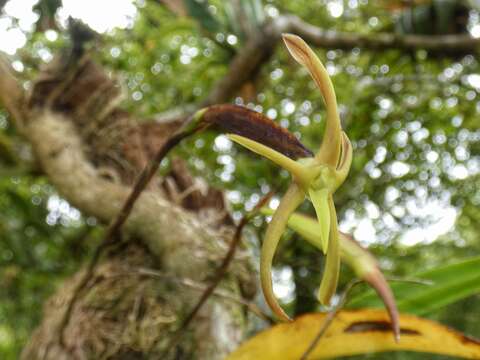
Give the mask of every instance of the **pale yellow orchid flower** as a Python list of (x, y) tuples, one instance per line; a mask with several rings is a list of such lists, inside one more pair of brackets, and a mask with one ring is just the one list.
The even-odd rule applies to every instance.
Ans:
[(329, 304), (337, 286), (340, 266), (339, 234), (337, 227), (337, 217), (333, 200), (333, 194), (336, 190), (346, 179), (352, 162), (352, 147), (348, 138), (341, 128), (334, 88), (326, 70), (316, 55), (300, 37), (289, 34), (284, 34), (283, 39), (289, 52), (297, 62), (306, 67), (320, 90), (325, 101), (327, 114), (326, 126), (324, 139), (318, 153), (312, 158), (302, 158), (294, 160), (271, 148), (253, 140), (237, 135), (229, 134), (230, 139), (278, 164), (292, 174), (293, 182), (282, 199), (267, 229), (262, 247), (260, 267), (261, 283), (266, 300), (274, 313), (282, 320), (290, 320), (287, 315), (277, 302), (273, 292), (271, 270), (273, 258), (279, 241), (285, 229), (290, 216), (306, 197), (313, 203), (321, 231), (319, 235), (323, 251), (326, 255), (326, 263), (318, 295), (321, 304)]

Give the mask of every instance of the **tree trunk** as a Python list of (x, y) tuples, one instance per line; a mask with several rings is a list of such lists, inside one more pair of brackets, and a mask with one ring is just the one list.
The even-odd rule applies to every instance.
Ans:
[[(163, 179), (156, 178), (141, 195), (123, 229), (121, 236), (96, 268), (85, 289), (79, 294), (61, 338), (62, 318), (85, 269), (70, 278), (44, 306), (44, 319), (23, 351), (22, 359), (156, 359), (160, 358), (219, 359), (235, 348), (244, 336), (246, 321), (242, 297), (253, 297), (256, 287), (247, 252), (241, 249), (220, 286), (230, 297), (212, 296), (187, 330), (182, 332), (181, 340), (172, 348), (171, 341), (185, 316), (191, 311), (224, 256), (234, 231), (220, 192), (192, 178), (181, 160), (176, 159), (169, 175)], [(14, 119), (19, 130), (30, 143), (43, 171), (62, 196), (86, 216), (93, 216), (106, 225), (115, 217), (128, 195), (135, 177), (148, 162), (154, 152), (179, 125), (179, 120), (166, 124), (143, 123), (117, 107), (122, 95), (118, 86), (86, 54), (74, 62), (68, 57), (60, 57), (45, 69), (34, 83), (29, 96), (24, 95), (5, 63), (0, 61), (0, 98)]]

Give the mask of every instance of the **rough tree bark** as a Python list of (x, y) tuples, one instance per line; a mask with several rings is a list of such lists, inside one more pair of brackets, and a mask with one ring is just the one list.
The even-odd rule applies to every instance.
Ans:
[[(64, 334), (65, 344), (60, 343), (59, 326), (74, 288), (82, 275), (81, 271), (68, 281), (45, 305), (43, 321), (22, 353), (23, 359), (102, 359), (158, 358), (165, 350), (173, 333), (200, 296), (198, 288), (189, 288), (182, 279), (207, 284), (225, 252), (234, 230), (226, 211), (221, 193), (203, 184), (203, 190), (190, 175), (181, 161), (176, 159), (170, 175), (163, 179), (156, 179), (138, 200), (117, 244), (103, 260), (76, 302)], [(86, 55), (72, 63), (60, 57), (41, 72), (28, 96), (24, 94), (5, 61), (0, 64), (0, 90), (2, 102), (23, 135), (30, 143), (43, 171), (62, 196), (84, 213), (107, 223), (115, 216), (128, 195), (132, 181), (158, 146), (178, 127), (179, 123), (139, 125), (139, 121), (117, 107), (121, 94), (119, 87)], [(245, 307), (239, 303), (213, 296), (203, 308), (177, 348), (170, 352), (172, 357), (210, 359), (221, 358), (238, 344), (245, 330)], [(241, 250), (221, 287), (238, 298), (255, 294), (255, 287), (247, 253)], [(161, 278), (149, 276), (146, 270), (153, 268), (165, 275)]]

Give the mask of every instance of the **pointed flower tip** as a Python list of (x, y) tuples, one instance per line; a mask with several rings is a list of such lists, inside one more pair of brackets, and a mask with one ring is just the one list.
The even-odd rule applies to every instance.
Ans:
[(397, 334), (396, 332), (394, 335), (395, 344), (396, 343), (398, 344), (400, 341), (400, 333), (399, 330)]
[(320, 293), (320, 289), (317, 294), (317, 299), (321, 305), (326, 307), (330, 306), (330, 302), (331, 298), (327, 297), (323, 294)]
[(385, 278), (379, 269), (377, 269), (369, 273), (364, 276), (364, 280), (371, 286), (372, 286), (382, 300), (389, 315), (391, 323), (392, 330), (394, 335), (394, 339), (397, 344), (400, 339), (400, 331), (399, 314), (397, 306), (395, 300), (395, 298), (389, 285)]
[(309, 58), (313, 55), (310, 54), (311, 50), (306, 43), (302, 38), (296, 35), (286, 33), (282, 35), (283, 40), (288, 50), (291, 55), (296, 61), (302, 65), (306, 66), (309, 62)]
[(301, 47), (308, 46), (304, 40), (301, 37), (294, 34), (288, 33), (283, 33), (282, 36), (283, 41), (284, 41), (287, 46)]
[(287, 43), (293, 41), (297, 41), (302, 39), (298, 36), (290, 33), (282, 33), (282, 38), (286, 44)]
[(306, 68), (315, 82), (321, 93), (325, 101), (327, 112), (327, 121), (324, 139), (325, 139), (316, 157), (326, 163), (332, 166), (337, 165), (340, 148), (341, 136), (340, 132), (341, 128), (337, 105), (335, 92), (329, 75), (325, 67), (315, 53), (303, 39), (295, 35), (289, 34), (284, 34), (283, 39), (287, 48), (291, 55), (298, 63)]

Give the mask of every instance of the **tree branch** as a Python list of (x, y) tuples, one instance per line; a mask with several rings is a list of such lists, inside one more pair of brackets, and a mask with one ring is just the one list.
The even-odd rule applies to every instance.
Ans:
[(19, 132), (23, 132), (24, 112), (23, 113), (24, 106), (24, 92), (14, 75), (14, 71), (9, 62), (4, 54), (0, 53), (0, 102), (11, 115), (15, 126)]
[(192, 134), (195, 130), (186, 131), (180, 129), (162, 145), (150, 162), (142, 171), (136, 181), (131, 191), (122, 206), (121, 210), (111, 222), (101, 243), (95, 251), (91, 259), (83, 276), (74, 291), (71, 299), (66, 308), (65, 314), (60, 324), (59, 329), (60, 341), (63, 346), (66, 343), (64, 337), (64, 328), (68, 325), (72, 310), (78, 298), (92, 276), (95, 268), (103, 252), (109, 245), (113, 244), (120, 234), (122, 227), (127, 220), (134, 207), (135, 203), (146, 188), (154, 176), (156, 174), (161, 162), (169, 152), (172, 149), (183, 139)]
[[(238, 303), (246, 307), (250, 311), (266, 322), (271, 325), (275, 324), (275, 320), (269, 315), (262, 311), (256, 303), (245, 299), (242, 297), (238, 297), (226, 291), (219, 289), (214, 289), (212, 295), (224, 298)], [(172, 280), (180, 284), (197, 290), (202, 292), (202, 294), (208, 290), (211, 286), (192, 281), (191, 279), (183, 278), (179, 278), (175, 276), (163, 273), (153, 269), (144, 268), (140, 268), (136, 270), (138, 274), (142, 275), (155, 277), (164, 279), (168, 280)]]
[(183, 333), (188, 327), (208, 299), (215, 291), (221, 280), (226, 276), (229, 266), (235, 255), (237, 248), (241, 242), (243, 229), (248, 223), (254, 215), (256, 215), (259, 210), (272, 196), (274, 192), (271, 191), (261, 199), (252, 211), (244, 215), (237, 227), (226, 254), (216, 272), (213, 279), (210, 284), (202, 293), (197, 303), (185, 318), (169, 344), (163, 357), (167, 358), (167, 356), (170, 352), (179, 342)]
[(0, 0), (0, 14), (2, 14), (4, 6), (6, 5), (7, 0)]
[[(85, 214), (96, 217), (103, 222), (107, 222), (114, 218), (129, 196), (130, 188), (104, 179), (85, 157), (82, 144), (71, 121), (60, 114), (43, 111), (34, 115), (26, 127), (26, 133), (45, 172), (59, 193)], [(211, 264), (217, 262), (223, 254), (223, 243), (229, 238), (228, 231), (223, 233), (207, 226), (194, 214), (183, 210), (164, 199), (160, 192), (149, 189), (141, 194), (123, 228), (123, 234), (143, 240), (164, 270), (197, 281), (203, 281), (205, 274), (211, 273)], [(209, 308), (205, 313), (202, 321), (211, 331), (202, 335), (193, 329), (195, 338), (202, 336), (208, 338), (207, 342), (224, 354), (229, 350), (219, 341), (215, 332), (217, 319)], [(176, 304), (181, 304), (181, 308), (191, 307), (192, 297), (182, 295), (175, 298)], [(244, 272), (245, 260), (240, 260), (236, 265), (234, 272), (239, 274)], [(225, 314), (228, 305), (216, 303), (216, 309)]]
[(435, 52), (441, 55), (463, 52), (469, 52), (476, 51), (480, 45), (480, 38), (475, 38), (469, 35), (399, 35), (392, 33), (383, 33), (361, 34), (331, 31), (320, 28), (308, 23), (293, 15), (284, 15), (282, 20), (288, 25), (284, 29), (300, 36), (311, 45), (323, 48), (342, 49), (350, 49), (357, 48), (373, 50), (385, 50), (389, 49), (410, 50), (418, 50), (422, 49)]
[(228, 70), (224, 77), (218, 81), (201, 105), (205, 106), (229, 101), (236, 93), (241, 86), (258, 74), (260, 68), (270, 59), (271, 55), (283, 32), (291, 32), (300, 36), (313, 46), (324, 48), (341, 49), (348, 49), (359, 48), (371, 50), (386, 50), (390, 49), (409, 50), (418, 50), (422, 49), (435, 52), (442, 55), (465, 52), (475, 52), (480, 46), (480, 38), (475, 38), (469, 35), (444, 35), (440, 36), (416, 35), (399, 35), (392, 33), (383, 33), (361, 34), (331, 31), (320, 28), (306, 22), (294, 15), (282, 15), (267, 23), (256, 35), (251, 37), (230, 63)]
[(277, 27), (277, 23), (273, 22), (264, 27), (256, 36), (250, 38), (242, 49), (238, 53), (231, 62), (227, 72), (223, 78), (218, 81), (210, 92), (207, 98), (203, 101), (201, 106), (205, 106), (215, 104), (227, 102), (233, 97), (241, 86), (255, 77), (262, 65), (266, 63), (270, 58), (277, 43), (280, 38), (281, 33)]
[(281, 15), (265, 25), (256, 35), (251, 37), (230, 63), (227, 73), (214, 86), (207, 97), (200, 104), (190, 104), (184, 107), (175, 109), (175, 112), (169, 112), (157, 115), (158, 120), (169, 121), (186, 117), (194, 111), (204, 106), (227, 102), (234, 96), (243, 85), (254, 78), (262, 67), (270, 58), (283, 32), (290, 32), (300, 36), (311, 45), (319, 48), (348, 50), (358, 48), (376, 51), (394, 49), (410, 51), (423, 49), (429, 51), (434, 52), (439, 56), (449, 55), (467, 52), (476, 52), (480, 45), (480, 38), (475, 38), (469, 35), (399, 35), (392, 33), (382, 33), (362, 34), (332, 31), (321, 28), (306, 22), (294, 15)]

